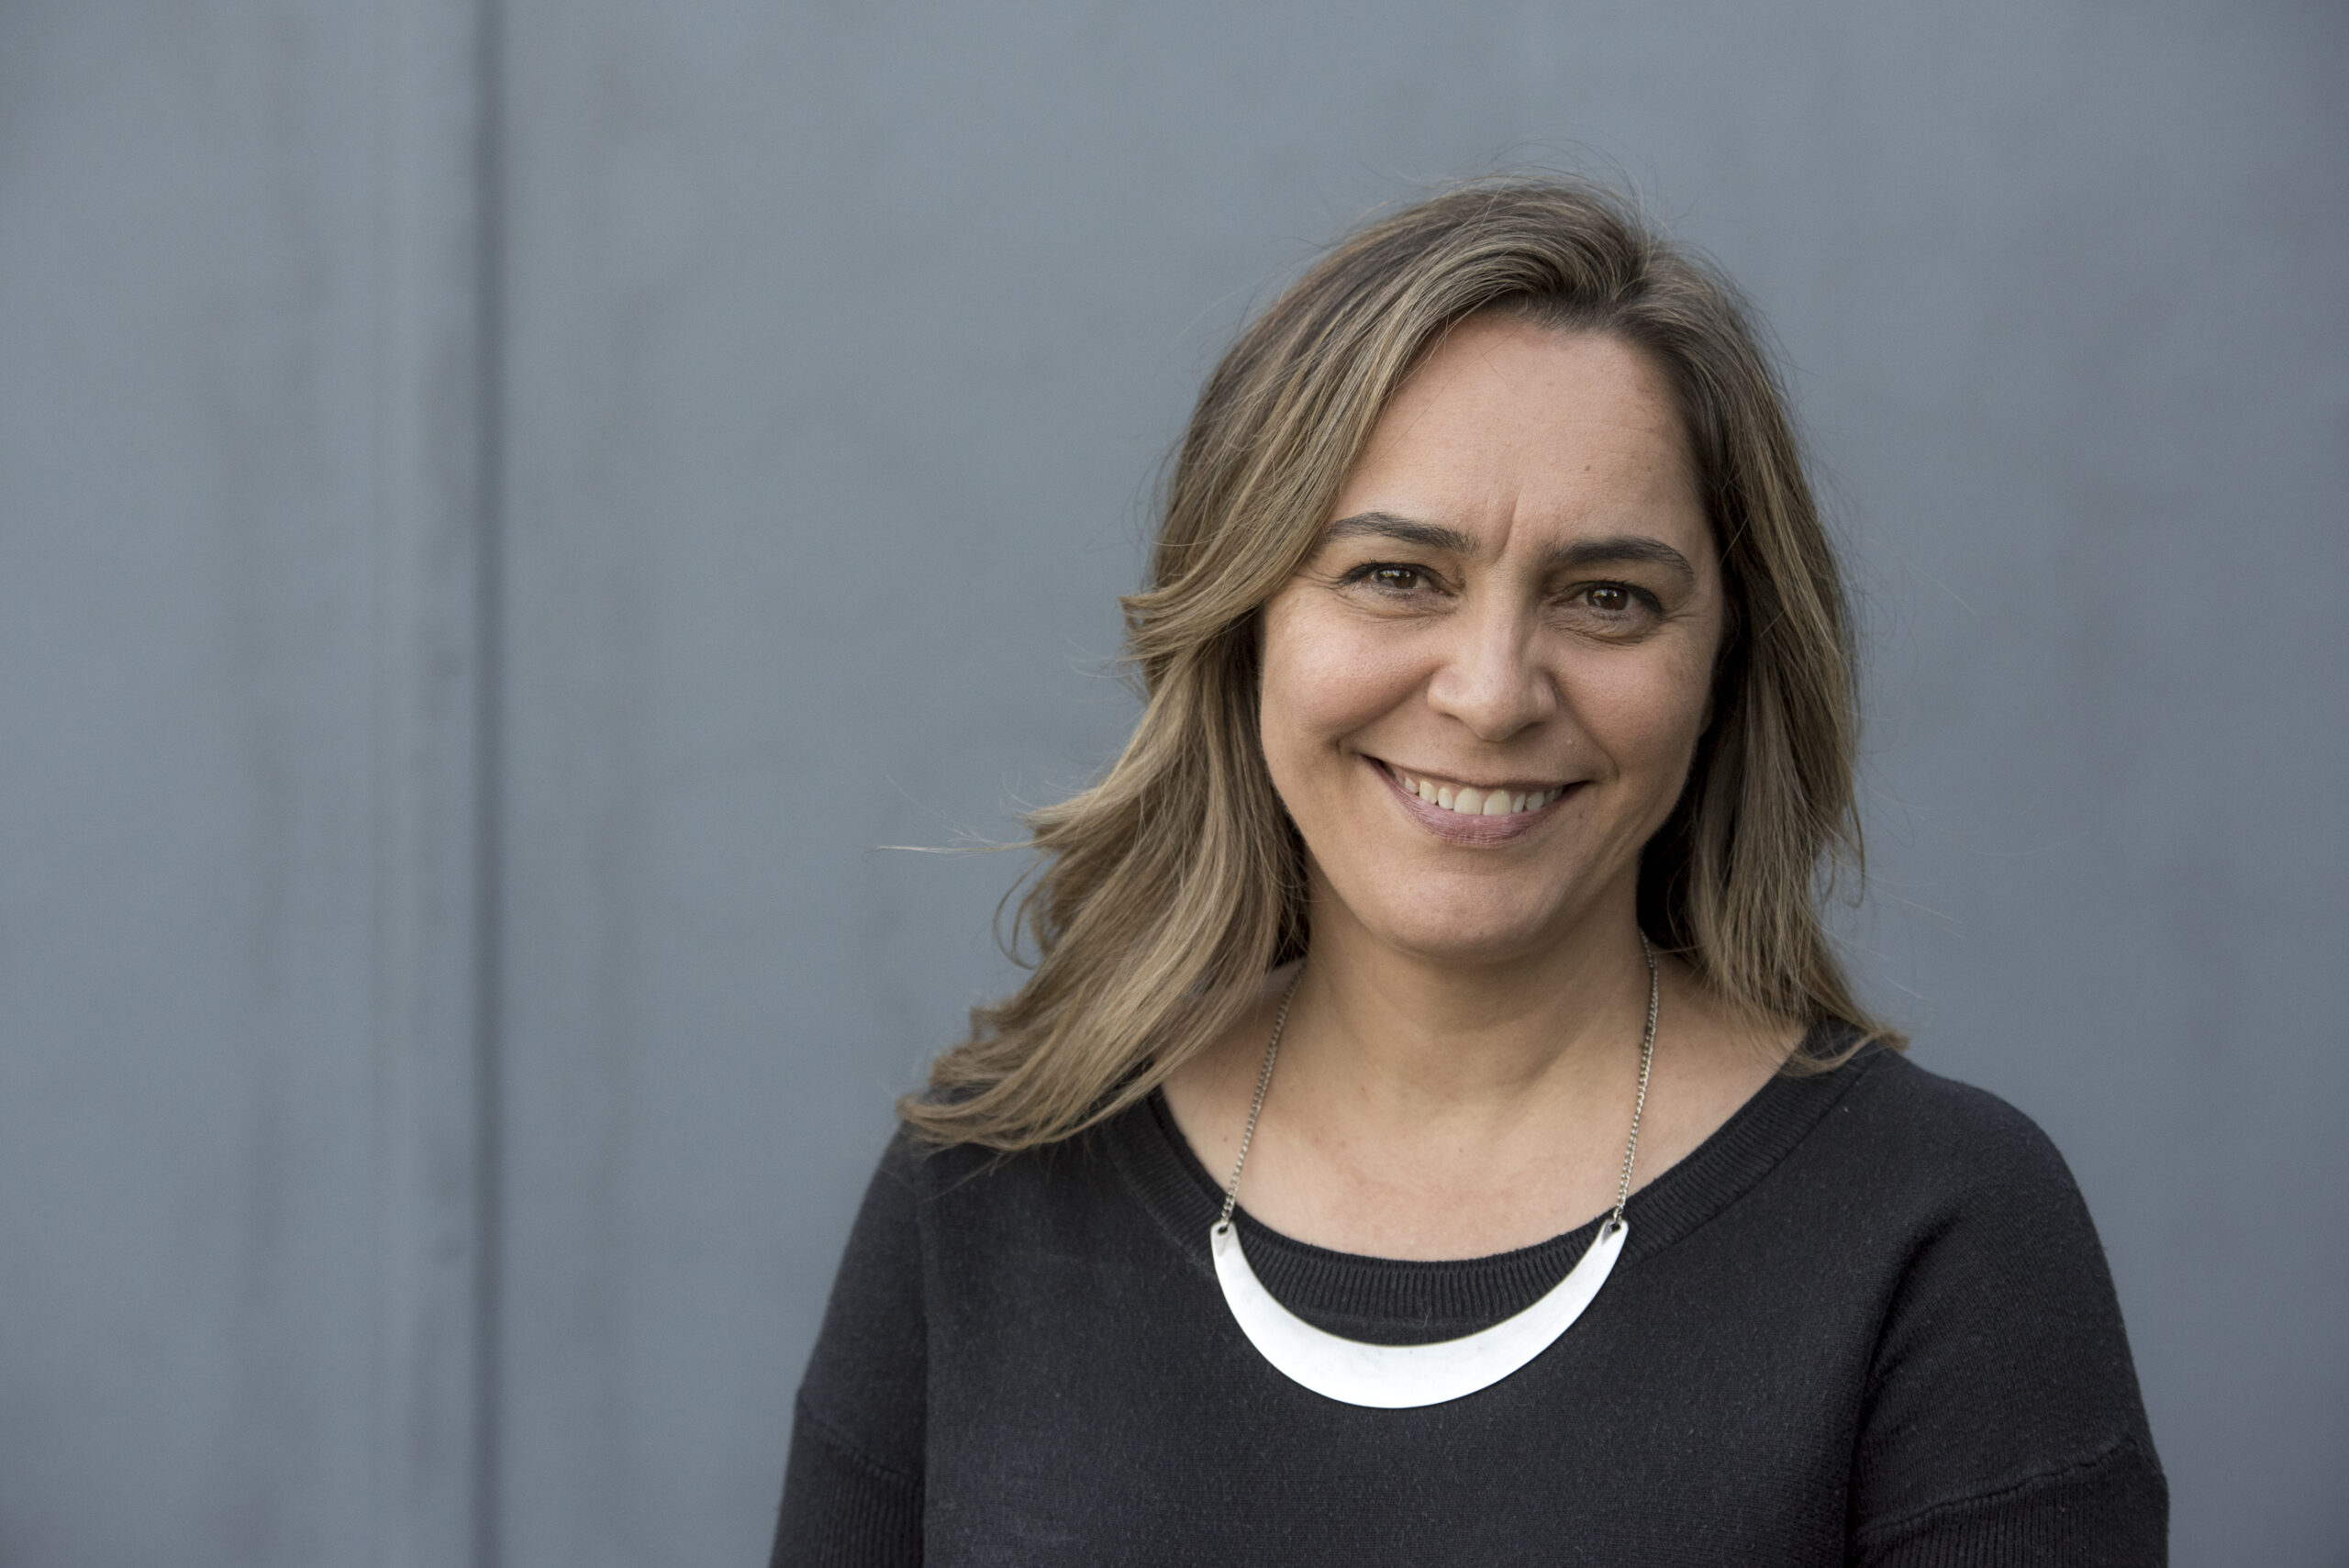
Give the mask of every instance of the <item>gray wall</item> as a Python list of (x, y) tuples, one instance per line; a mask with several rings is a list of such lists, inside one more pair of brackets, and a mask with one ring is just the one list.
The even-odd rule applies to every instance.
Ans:
[(1873, 642), (1872, 903), (1847, 922), (1873, 995), (1915, 1026), (1920, 1061), (2007, 1094), (2070, 1155), (2106, 1235), (2175, 1492), (2180, 1563), (2332, 1564), (2349, 1558), (2349, 1263), (2343, 706), (2348, 485), (2349, 24), (2329, 5), (1714, 4), (898, 6), (581, 0), (9, 0), (0, 6), (0, 1560), (11, 1564), (740, 1564), (762, 1558), (798, 1371), (892, 1095), (1007, 973), (985, 931), (1012, 862), (874, 852), (992, 837), (1104, 760), (1131, 709), (1105, 674), (1157, 463), (1210, 359), (1247, 307), (1371, 204), (1504, 161), (1620, 169), (1748, 285), (1780, 333), (1864, 593)]

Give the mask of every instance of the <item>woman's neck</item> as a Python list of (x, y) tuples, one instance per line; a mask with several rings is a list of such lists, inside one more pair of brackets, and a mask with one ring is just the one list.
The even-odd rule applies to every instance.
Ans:
[(1361, 927), (1333, 900), (1314, 911), (1312, 945), (1293, 1001), (1279, 1070), (1297, 1089), (1343, 1086), (1342, 1102), (1386, 1119), (1473, 1117), (1482, 1111), (1522, 1115), (1529, 1095), (1577, 1095), (1596, 1077), (1611, 1083), (1636, 1054), (1647, 1007), (1649, 979), (1629, 887), (1565, 930), (1523, 953), (1473, 963), (1398, 950)]
[[(1563, 1232), (1607, 1210), (1616, 1192), (1635, 1096), (1649, 980), (1627, 889), (1622, 900), (1525, 956), (1470, 965), (1397, 950), (1352, 927), (1341, 909), (1316, 908), (1313, 945), (1297, 984), (1241, 1191), (1241, 1207), (1275, 1230), (1340, 1251), (1393, 1257), (1465, 1257), (1500, 1251)], [(1723, 1010), (1686, 967), (1664, 956), (1658, 966), (1662, 1010), (1634, 1187), (1692, 1151), (1769, 1077), (1799, 1032), (1787, 1021), (1740, 1020)], [(1219, 1181), (1232, 1168), (1286, 977), (1278, 976), (1247, 1018), (1168, 1078), (1164, 1094), (1186, 1139)]]

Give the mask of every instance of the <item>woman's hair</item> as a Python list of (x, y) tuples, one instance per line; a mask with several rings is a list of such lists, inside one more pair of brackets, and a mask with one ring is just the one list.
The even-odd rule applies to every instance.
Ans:
[(1777, 383), (1737, 291), (1709, 265), (1663, 239), (1620, 195), (1579, 181), (1502, 179), (1470, 183), (1395, 212), (1335, 247), (1247, 327), (1204, 387), (1170, 473), (1146, 589), (1123, 600), (1129, 653), (1146, 701), (1133, 737), (1098, 784), (1028, 818), (1041, 862), (1018, 906), (1016, 934), (1033, 948), (1027, 982), (1004, 1001), (973, 1009), (971, 1036), (936, 1060), (929, 1092), (900, 1103), (903, 1120), (928, 1140), (1014, 1151), (1061, 1140), (1128, 1107), (1239, 1019), (1271, 970), (1305, 951), (1305, 849), (1273, 785), (1260, 741), (1257, 613), (1315, 551), (1339, 491), (1392, 395), (1445, 331), (1477, 313), (1505, 312), (1564, 331), (1605, 334), (1647, 353), (1674, 388), (1723, 568), (1729, 616), (1707, 728), (1674, 814), (1643, 851), (1637, 890), (1640, 924), (1731, 1006), (1755, 1017), (1843, 1022), (1835, 1056), (1798, 1058), (1797, 1067), (1830, 1066), (1868, 1039), (1898, 1040), (1868, 1018), (1854, 995), (1818, 914), (1837, 866), (1860, 864), (1853, 777), (1857, 720), (1852, 638), (1842, 588)]

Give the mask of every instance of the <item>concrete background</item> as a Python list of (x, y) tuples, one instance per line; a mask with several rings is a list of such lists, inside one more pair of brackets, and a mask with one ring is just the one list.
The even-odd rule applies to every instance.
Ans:
[(1136, 581), (1151, 480), (1208, 365), (1246, 310), (1373, 204), (1504, 162), (1620, 173), (1750, 288), (1781, 337), (1870, 626), (1872, 902), (1846, 918), (1871, 994), (1914, 1027), (1920, 1061), (2006, 1094), (2071, 1157), (2107, 1239), (2174, 1496), (2180, 1564), (2349, 1562), (2349, 1151), (2344, 584), (2349, 485), (2349, 17), (2323, 4), (1656, 4), (833, 6), (730, 0), (6, 0), (0, 4), (0, 1562), (14, 1564), (738, 1564), (763, 1560), (796, 1381), (893, 1095), (1008, 973), (985, 929), (1013, 862), (876, 851), (1011, 835), (1010, 811), (1082, 780), (1123, 734), (1113, 595)]

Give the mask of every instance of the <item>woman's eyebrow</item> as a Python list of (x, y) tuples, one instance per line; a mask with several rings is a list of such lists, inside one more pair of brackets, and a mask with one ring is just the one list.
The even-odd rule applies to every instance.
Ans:
[[(1694, 567), (1680, 551), (1659, 539), (1644, 536), (1623, 535), (1587, 539), (1553, 547), (1543, 553), (1543, 566), (1550, 571), (1581, 570), (1605, 564), (1644, 563), (1664, 567), (1692, 584), (1698, 580)], [(1331, 522), (1322, 535), (1325, 543), (1346, 538), (1373, 537), (1388, 539), (1430, 550), (1466, 556), (1477, 554), (1476, 541), (1463, 530), (1372, 510)]]
[(1373, 510), (1339, 519), (1330, 524), (1322, 536), (1325, 543), (1350, 537), (1383, 537), (1431, 550), (1463, 555), (1475, 554), (1475, 541), (1464, 532), (1439, 525), (1419, 521)]
[(1552, 548), (1544, 553), (1544, 565), (1553, 571), (1586, 569), (1599, 564), (1642, 563), (1663, 566), (1693, 584), (1698, 578), (1694, 567), (1681, 552), (1659, 539), (1642, 536), (1619, 536), (1577, 541)]

